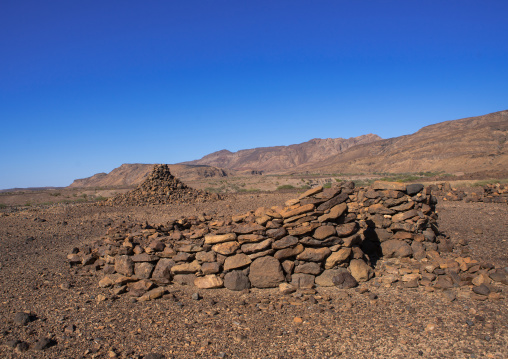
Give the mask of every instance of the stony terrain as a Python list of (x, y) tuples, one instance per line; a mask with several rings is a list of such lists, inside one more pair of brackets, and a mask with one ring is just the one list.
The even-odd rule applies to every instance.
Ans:
[[(0, 261), (1, 301), (0, 356), (8, 358), (26, 357), (49, 358), (63, 357), (82, 358), (189, 358), (193, 357), (278, 358), (308, 357), (383, 358), (503, 358), (507, 356), (508, 310), (505, 286), (484, 277), (493, 295), (485, 296), (471, 291), (472, 285), (453, 283), (446, 291), (431, 285), (409, 285), (402, 278), (407, 275), (405, 259), (395, 258), (377, 261), (374, 271), (390, 269), (396, 280), (382, 281), (377, 276), (350, 289), (334, 287), (299, 288), (290, 294), (275, 288), (235, 290), (224, 289), (200, 289), (190, 285), (171, 284), (161, 298), (144, 302), (128, 295), (113, 295), (110, 289), (97, 286), (104, 271), (83, 271), (80, 266), (69, 267), (67, 255), (76, 247), (83, 247), (108, 233), (108, 228), (119, 228), (138, 223), (168, 223), (183, 218), (240, 216), (256, 208), (278, 206), (295, 197), (295, 193), (273, 193), (269, 194), (238, 194), (220, 201), (186, 204), (127, 206), (100, 206), (84, 204), (65, 204), (46, 207), (4, 209), (0, 218)], [(454, 247), (450, 256), (478, 260), (478, 270), (466, 264), (467, 271), (484, 270), (491, 267), (504, 268), (508, 267), (508, 211), (505, 203), (475, 203), (439, 201), (437, 207), (439, 229)]]

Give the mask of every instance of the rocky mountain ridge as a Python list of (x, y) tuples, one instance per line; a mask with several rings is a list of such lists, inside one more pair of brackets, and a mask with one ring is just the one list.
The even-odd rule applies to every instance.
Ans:
[[(213, 177), (225, 177), (233, 175), (258, 175), (264, 173), (288, 174), (293, 173), (365, 173), (382, 172), (399, 173), (431, 171), (436, 172), (478, 174), (496, 173), (498, 177), (508, 174), (508, 150), (506, 146), (508, 138), (508, 110), (485, 115), (443, 122), (427, 126), (412, 134), (386, 139), (370, 134), (347, 139), (338, 138), (314, 139), (303, 143), (287, 146), (262, 147), (234, 152), (223, 150), (209, 154), (198, 160), (170, 165), (170, 169), (173, 174), (184, 181)], [(100, 173), (88, 178), (76, 180), (68, 187), (134, 186), (141, 183), (148, 175), (154, 164), (124, 164), (107, 174)]]
[(463, 172), (467, 173), (507, 169), (508, 165), (508, 110), (484, 115), (439, 123), (427, 126), (412, 134), (355, 146), (338, 155), (331, 156), (323, 161), (305, 164), (295, 168), (296, 173), (308, 171), (329, 173), (339, 171), (344, 173), (373, 172), (415, 172), (426, 171)]
[(346, 139), (342, 138), (332, 138), (322, 139), (316, 138), (303, 143), (285, 146), (262, 147), (251, 149), (240, 150), (236, 152), (232, 152), (228, 150), (221, 150), (207, 155), (200, 159), (182, 163), (193, 165), (206, 165), (229, 169), (233, 170), (246, 171), (254, 170), (268, 172), (282, 172), (289, 171), (298, 166), (323, 160), (333, 155), (337, 155), (354, 146), (361, 144), (366, 144), (381, 140), (381, 137), (374, 134), (368, 134), (360, 136)]
[[(132, 186), (140, 184), (148, 177), (155, 164), (123, 164), (116, 168), (109, 173), (99, 173), (87, 178), (75, 180), (69, 187), (99, 187)], [(176, 176), (184, 180), (189, 180), (198, 178), (219, 177), (226, 177), (231, 174), (231, 171), (209, 166), (189, 165), (169, 165), (170, 171)]]

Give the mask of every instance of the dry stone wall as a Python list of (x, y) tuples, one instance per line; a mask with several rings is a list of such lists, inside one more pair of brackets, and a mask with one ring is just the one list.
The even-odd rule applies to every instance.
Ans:
[[(435, 208), (436, 199), (424, 185), (376, 182), (369, 188), (355, 188), (351, 181), (330, 188), (316, 187), (279, 207), (263, 208), (228, 218), (215, 218), (205, 215), (183, 218), (159, 225), (125, 223), (110, 229), (106, 235), (90, 245), (74, 249), (68, 257), (71, 266), (80, 266), (84, 270), (104, 273), (98, 286), (111, 288), (115, 295), (127, 293), (141, 301), (154, 299), (163, 295), (166, 286), (176, 283), (207, 289), (224, 287), (236, 291), (252, 288), (268, 288), (277, 287), (286, 292), (318, 286), (336, 286), (340, 288), (350, 288), (369, 280), (376, 274), (388, 283), (400, 280), (410, 287), (420, 285), (444, 289), (470, 282), (479, 274), (483, 275), (480, 285), (486, 282), (495, 269), (491, 267), (486, 268), (470, 258), (451, 259), (441, 256), (452, 250), (451, 243), (438, 232)], [(394, 260), (391, 266), (376, 265), (381, 258), (390, 258)], [(499, 271), (498, 280), (506, 281), (506, 274)], [(488, 295), (492, 289), (482, 286), (483, 295)], [(409, 264), (401, 270), (400, 263)]]

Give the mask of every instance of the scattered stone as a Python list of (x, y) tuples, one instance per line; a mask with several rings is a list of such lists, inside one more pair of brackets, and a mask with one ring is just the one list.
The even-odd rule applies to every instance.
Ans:
[(34, 349), (40, 351), (44, 350), (56, 344), (56, 342), (50, 339), (46, 338), (42, 338), (37, 341), (36, 341), (34, 345)]
[(475, 286), (472, 288), (473, 292), (480, 295), (487, 296), (491, 293), (491, 291), (487, 285), (483, 284), (482, 284), (478, 286)]
[(279, 291), (283, 294), (289, 294), (294, 293), (297, 289), (296, 287), (289, 283), (284, 282), (279, 284)]
[(35, 319), (33, 315), (23, 312), (19, 312), (15, 314), (14, 319), (14, 323), (19, 325), (24, 326), (31, 322)]

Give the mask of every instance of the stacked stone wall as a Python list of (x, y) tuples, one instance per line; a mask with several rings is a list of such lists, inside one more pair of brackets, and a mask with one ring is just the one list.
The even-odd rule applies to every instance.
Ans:
[(111, 287), (115, 295), (127, 292), (140, 300), (152, 299), (164, 294), (164, 287), (175, 283), (193, 285), (199, 288), (226, 288), (239, 291), (253, 287), (260, 288), (280, 287), (289, 290), (319, 286), (353, 287), (372, 278), (375, 274), (374, 268), (378, 260), (383, 257), (417, 261), (439, 256), (439, 252), (451, 250), (450, 243), (439, 234), (435, 209), (436, 199), (424, 185), (377, 182), (367, 188), (355, 188), (353, 182), (345, 182), (330, 188), (316, 187), (279, 207), (261, 208), (229, 218), (215, 218), (205, 215), (183, 218), (160, 225), (138, 224), (125, 224), (109, 229), (107, 235), (90, 245), (74, 249), (68, 258), (71, 265), (81, 265), (87, 270), (102, 272), (104, 276), (98, 284), (102, 287)]

